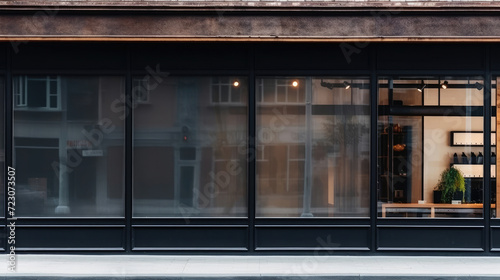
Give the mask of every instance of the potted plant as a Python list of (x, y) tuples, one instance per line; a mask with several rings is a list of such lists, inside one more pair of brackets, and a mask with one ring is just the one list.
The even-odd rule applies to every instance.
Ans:
[[(459, 170), (453, 167), (449, 167), (441, 173), (441, 177), (439, 182), (435, 189), (434, 199), (435, 199), (434, 203), (451, 203), (452, 200), (459, 200), (463, 201), (465, 190), (465, 180), (463, 176)], [(441, 192), (441, 196), (440, 201), (436, 201), (438, 194), (439, 190)]]
[(443, 184), (440, 183), (442, 182), (439, 182), (434, 189), (433, 195), (433, 199), (434, 203), (440, 203), (442, 202), (442, 198)]

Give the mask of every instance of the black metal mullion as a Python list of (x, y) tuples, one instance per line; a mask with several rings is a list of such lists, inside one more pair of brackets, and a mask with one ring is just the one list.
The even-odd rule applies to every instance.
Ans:
[(483, 106), (396, 106), (380, 105), (379, 110), (382, 115), (413, 116), (446, 116), (460, 116), (467, 117), (473, 116), (482, 117), (484, 110)]
[(77, 76), (90, 76), (103, 75), (110, 76), (123, 75), (124, 71), (122, 70), (107, 70), (99, 69), (79, 70), (60, 68), (56, 69), (44, 70), (37, 69), (35, 70), (23, 68), (21, 69), (14, 69), (10, 71), (12, 75), (40, 75), (44, 76), (51, 75)]
[(255, 216), (256, 208), (255, 210), (256, 200), (256, 158), (257, 154), (256, 143), (256, 102), (255, 85), (256, 81), (255, 76), (255, 48), (251, 47), (249, 55), (250, 65), (249, 83), (248, 106), (248, 149), (249, 153), (247, 154), (248, 160), (248, 183), (247, 190), (248, 198), (247, 202), (248, 208), (248, 248), (249, 252), (254, 252), (256, 243), (255, 238)]
[[(5, 54), (6, 56), (6, 63), (7, 69), (5, 78), (4, 107), (4, 143), (5, 147), (4, 152), (4, 168), (2, 172), (4, 172), (4, 217), (7, 217), (8, 211), (7, 178), (6, 174), (9, 166), (14, 167), (13, 162), (13, 114), (12, 83), (11, 60), (12, 50), (8, 47)], [(9, 236), (7, 226), (8, 222), (6, 218), (5, 221), (4, 235), (5, 237)], [(5, 238), (4, 243), (4, 249), (8, 248), (7, 238)]]
[[(241, 76), (248, 75), (249, 72), (248, 69), (239, 69), (227, 68), (229, 69), (217, 70), (204, 70), (200, 69), (184, 70), (168, 69), (168, 75), (171, 77), (191, 77), (195, 76), (202, 77), (225, 76)], [(150, 74), (146, 69), (138, 70), (131, 69), (130, 72), (132, 76), (142, 76)]]
[[(393, 178), (394, 165), (393, 167), (394, 162), (393, 155), (394, 157), (393, 148), (392, 150), (394, 139), (393, 140), (394, 134), (393, 128), (394, 124), (393, 115), (391, 112), (388, 117), (388, 148), (389, 146), (388, 153), (388, 168), (387, 179), (389, 187), (387, 198), (387, 203), (392, 203), (394, 200), (394, 176)], [(389, 108), (391, 108), (394, 104), (394, 98), (393, 94), (394, 88), (394, 78), (390, 76), (389, 81), (390, 85), (388, 90)]]
[(484, 249), (487, 254), (491, 251), (491, 242), (490, 238), (491, 232), (490, 226), (491, 206), (491, 129), (491, 121), (492, 115), (491, 108), (491, 85), (492, 77), (490, 72), (489, 53), (489, 48), (486, 47), (485, 62), (484, 91), (483, 105), (484, 111), (483, 132), (483, 144), (484, 142), (483, 150), (485, 156), (483, 158), (483, 197), (484, 235)]
[[(124, 192), (125, 212), (125, 251), (129, 254), (132, 250), (133, 241), (132, 228), (132, 194), (133, 188), (132, 183), (133, 161), (132, 163), (133, 149), (133, 117), (132, 119), (133, 110), (128, 104), (126, 107), (125, 130), (125, 188)], [(132, 79), (131, 75), (130, 62), (131, 50), (128, 46), (127, 55), (127, 68), (125, 80), (125, 90), (126, 100), (131, 100)]]
[(400, 77), (404, 78), (413, 77), (419, 77), (420, 80), (423, 77), (448, 76), (455, 76), (459, 77), (474, 76), (480, 76), (484, 75), (484, 70), (469, 70), (465, 69), (459, 70), (400, 70), (402, 69), (396, 70), (382, 70), (378, 69), (377, 71), (379, 76), (387, 76), (387, 77), (391, 76), (396, 79)]
[(349, 77), (370, 76), (372, 71), (368, 70), (310, 70), (298, 70), (294, 69), (276, 70), (269, 70), (255, 69), (254, 72), (256, 76), (267, 76), (271, 77), (282, 76), (321, 76), (344, 77)]
[(372, 48), (371, 55), (370, 94), (370, 152), (371, 150), (370, 157), (370, 210), (370, 249), (373, 254), (377, 249), (377, 219), (378, 215), (377, 200), (378, 178), (378, 171), (377, 167), (378, 163), (378, 128), (377, 130), (378, 122), (378, 98), (376, 64), (376, 48)]

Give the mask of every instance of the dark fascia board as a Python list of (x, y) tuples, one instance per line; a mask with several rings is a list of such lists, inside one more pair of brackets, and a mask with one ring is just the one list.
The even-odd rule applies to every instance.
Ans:
[[(212, 7), (195, 8), (181, 12), (167, 9), (160, 11), (111, 9), (102, 7), (98, 10), (75, 10), (71, 7), (40, 7), (34, 10), (6, 10), (0, 6), (0, 41), (20, 42), (37, 41), (187, 41), (219, 41), (322, 42), (500, 42), (500, 32), (497, 27), (500, 23), (500, 13), (490, 9), (486, 11), (441, 11), (437, 12), (423, 11), (381, 11), (377, 13), (372, 10), (356, 11), (320, 10), (288, 10), (284, 9), (272, 10), (247, 10), (229, 11)], [(364, 45), (355, 47), (363, 49)]]

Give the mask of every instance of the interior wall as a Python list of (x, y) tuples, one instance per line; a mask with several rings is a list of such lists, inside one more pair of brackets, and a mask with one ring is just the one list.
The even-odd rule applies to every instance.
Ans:
[[(471, 151), (477, 155), (480, 152), (486, 155), (489, 151), (485, 153), (483, 147), (454, 147), (450, 145), (451, 131), (483, 131), (483, 117), (445, 117), (425, 116), (424, 121), (424, 199), (429, 203), (433, 202), (433, 192), (434, 188), (438, 183), (443, 170), (450, 166), (453, 160), (453, 154), (456, 152), (460, 160), (460, 155), (464, 152), (470, 160)], [(494, 131), (495, 122), (492, 122), (492, 130)]]

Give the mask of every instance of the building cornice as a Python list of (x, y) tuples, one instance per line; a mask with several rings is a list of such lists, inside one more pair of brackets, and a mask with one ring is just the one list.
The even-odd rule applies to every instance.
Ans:
[(339, 1), (335, 0), (315, 0), (311, 1), (305, 0), (292, 0), (270, 1), (263, 0), (219, 1), (209, 1), (157, 0), (149, 1), (151, 0), (92, 1), (70, 0), (71, 1), (49, 0), (17, 0), (13, 1), (0, 1), (0, 10), (37, 10), (47, 7), (56, 7), (62, 10), (140, 10), (147, 11), (170, 10), (202, 10), (213, 9), (236, 10), (321, 10), (356, 11), (385, 9), (407, 11), (442, 11), (446, 10), (455, 11), (487, 11), (500, 10), (500, 0), (480, 1), (459, 0), (435, 1), (381, 0), (349, 1), (343, 0)]
[(169, 9), (161, 11), (126, 11), (118, 9), (99, 9), (91, 11), (73, 10), (51, 5), (37, 9), (14, 10), (0, 9), (0, 40), (7, 41), (197, 41), (265, 41), (326, 42), (352, 42), (356, 41), (377, 42), (500, 42), (500, 12), (495, 8), (480, 10), (442, 10), (438, 12), (390, 9), (382, 11), (366, 10), (350, 10), (340, 11), (329, 9), (248, 9), (206, 7), (188, 10), (182, 9)]

